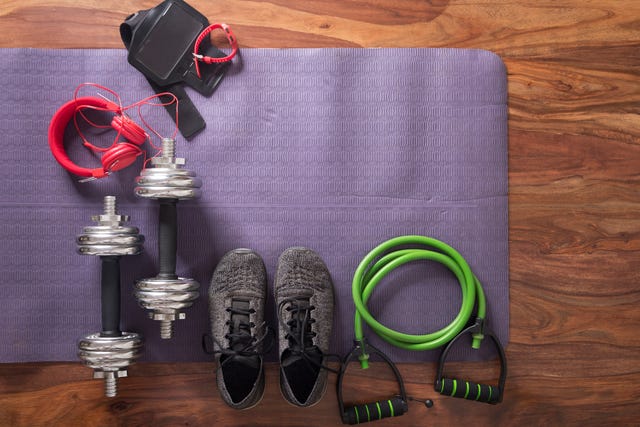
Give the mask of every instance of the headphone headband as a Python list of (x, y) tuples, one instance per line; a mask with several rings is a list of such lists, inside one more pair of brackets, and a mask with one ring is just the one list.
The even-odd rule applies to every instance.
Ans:
[[(63, 168), (76, 175), (84, 177), (102, 178), (111, 171), (119, 170), (133, 163), (142, 152), (138, 145), (142, 145), (148, 136), (144, 130), (130, 119), (119, 113), (120, 107), (112, 102), (96, 97), (81, 97), (67, 102), (58, 109), (52, 118), (49, 126), (48, 135), (49, 146), (54, 157)], [(134, 144), (120, 143), (108, 150), (102, 158), (102, 167), (92, 169), (79, 166), (72, 161), (66, 152), (64, 145), (64, 133), (68, 124), (82, 107), (92, 107), (98, 110), (111, 111), (116, 113), (111, 124), (122, 136)]]

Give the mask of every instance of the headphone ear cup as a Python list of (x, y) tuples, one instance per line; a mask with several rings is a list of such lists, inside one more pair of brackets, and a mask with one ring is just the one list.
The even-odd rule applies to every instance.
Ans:
[(117, 114), (112, 118), (111, 126), (123, 137), (128, 141), (139, 146), (140, 146), (149, 138), (147, 133), (135, 122), (130, 118), (123, 114)]
[(48, 136), (49, 146), (54, 157), (63, 168), (76, 175), (83, 177), (103, 177), (104, 175), (102, 168), (89, 168), (78, 165), (73, 162), (67, 153), (64, 142), (65, 129), (76, 113), (80, 106), (85, 106), (101, 108), (105, 108), (105, 101), (99, 98), (89, 97), (83, 97), (69, 101), (61, 106), (55, 113), (52, 118), (49, 125)]
[(103, 169), (107, 172), (114, 172), (126, 168), (135, 162), (136, 158), (143, 153), (142, 149), (136, 145), (124, 142), (121, 142), (116, 144), (111, 148), (105, 152), (101, 159)]

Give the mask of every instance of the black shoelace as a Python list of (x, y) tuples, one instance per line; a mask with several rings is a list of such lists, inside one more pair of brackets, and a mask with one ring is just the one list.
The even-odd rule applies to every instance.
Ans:
[[(285, 298), (279, 303), (278, 308), (279, 320), (283, 328), (288, 330), (285, 336), (289, 343), (289, 348), (291, 356), (286, 364), (290, 364), (300, 360), (304, 360), (310, 369), (317, 368), (326, 369), (331, 372), (338, 373), (338, 371), (316, 361), (311, 354), (320, 354), (325, 357), (337, 357), (339, 361), (339, 356), (330, 354), (324, 355), (320, 349), (313, 342), (313, 338), (317, 335), (312, 330), (312, 324), (316, 322), (311, 313), (316, 307), (311, 305), (308, 298), (299, 297)], [(280, 315), (284, 312), (290, 313), (290, 318), (287, 320)]]
[[(255, 309), (246, 309), (235, 307), (229, 307), (225, 310), (230, 313), (231, 320), (227, 321), (225, 325), (229, 326), (229, 332), (223, 337), (229, 341), (229, 346), (225, 347), (212, 335), (205, 334), (203, 337), (203, 345), (204, 351), (208, 354), (220, 354), (225, 357), (221, 364), (221, 366), (238, 356), (246, 357), (255, 356), (262, 356), (270, 351), (273, 345), (273, 334), (271, 329), (263, 322), (258, 329), (265, 329), (260, 337), (251, 335), (251, 328), (257, 326), (251, 322), (237, 319), (248, 318), (251, 314), (255, 313)], [(215, 343), (219, 350), (209, 350), (206, 341), (207, 336)], [(266, 340), (270, 335), (272, 339)], [(242, 317), (234, 317), (237, 315)], [(262, 345), (266, 342), (266, 346)]]

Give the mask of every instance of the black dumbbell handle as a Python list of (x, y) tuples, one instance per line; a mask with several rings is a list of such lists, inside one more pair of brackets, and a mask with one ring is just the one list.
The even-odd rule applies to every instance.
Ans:
[(460, 398), (493, 404), (498, 403), (501, 399), (499, 387), (483, 384), (479, 384), (474, 382), (457, 379), (443, 378), (435, 383), (435, 389), (442, 395)]
[(177, 234), (177, 199), (160, 199), (158, 246), (159, 252), (159, 272), (158, 277), (165, 279), (177, 279), (176, 270)]
[(393, 417), (402, 415), (408, 410), (407, 403), (399, 397), (394, 397), (387, 400), (382, 400), (375, 402), (346, 407), (342, 415), (343, 423), (353, 425), (382, 419), (383, 418)]
[(100, 335), (104, 337), (117, 337), (121, 336), (120, 325), (120, 278), (119, 256), (102, 256), (101, 287), (102, 330)]

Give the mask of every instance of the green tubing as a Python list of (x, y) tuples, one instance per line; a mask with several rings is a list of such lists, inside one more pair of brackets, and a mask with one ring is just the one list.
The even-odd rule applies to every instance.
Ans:
[[(467, 324), (477, 301), (477, 317), (484, 319), (486, 311), (486, 301), (482, 286), (462, 256), (450, 246), (434, 238), (415, 235), (409, 235), (393, 238), (382, 243), (368, 253), (359, 265), (353, 277), (352, 292), (356, 309), (355, 320), (355, 339), (360, 343), (363, 339), (363, 319), (374, 332), (389, 343), (400, 348), (411, 350), (430, 350), (443, 346), (455, 337)], [(449, 325), (436, 332), (420, 335), (405, 334), (391, 329), (378, 322), (368, 311), (367, 303), (374, 289), (385, 276), (393, 270), (407, 263), (419, 260), (429, 260), (444, 264), (458, 279), (462, 292), (462, 303), (459, 313)], [(473, 336), (472, 348), (479, 348), (482, 337), (480, 333)], [(360, 358), (362, 368), (366, 370), (368, 357), (365, 348)], [(419, 246), (419, 249), (394, 249), (398, 247)]]

